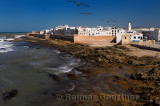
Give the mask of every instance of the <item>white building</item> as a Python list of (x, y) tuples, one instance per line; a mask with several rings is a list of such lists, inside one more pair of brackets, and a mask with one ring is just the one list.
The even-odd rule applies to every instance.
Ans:
[(61, 26), (61, 25), (57, 27), (56, 28), (54, 31), (55, 34), (58, 35), (75, 35), (73, 34), (77, 33), (77, 31), (76, 27), (70, 27), (67, 25), (65, 25)]
[(51, 34), (51, 31), (52, 33), (54, 29), (46, 29), (41, 31), (40, 30), (40, 34)]
[(143, 28), (133, 29), (136, 31), (140, 33), (142, 33), (144, 31), (154, 31), (156, 29), (152, 27), (150, 28)]
[(160, 41), (160, 29), (158, 27), (157, 29), (145, 31), (142, 31), (142, 32), (148, 41), (149, 40), (153, 40)]
[(130, 42), (143, 40), (143, 34), (141, 33), (136, 32), (138, 31), (132, 30), (132, 28), (131, 23), (128, 23), (128, 29), (127, 34), (130, 35), (130, 41), (132, 41)]
[(133, 33), (129, 33), (130, 37), (130, 41), (134, 42), (132, 41), (138, 41), (143, 40), (143, 34), (141, 33), (137, 33), (135, 30)]
[(102, 26), (98, 26), (95, 28), (94, 26), (93, 28), (83, 27), (79, 26), (81, 27), (77, 27), (78, 31), (78, 35), (87, 36), (116, 36), (117, 33), (122, 33), (123, 34), (127, 32), (123, 29), (121, 28), (112, 27), (114, 28), (110, 27), (107, 27), (103, 28)]
[(48, 34), (52, 31), (48, 29), (44, 30), (45, 35), (46, 34)]
[[(131, 23), (128, 23), (128, 27), (127, 31), (125, 31), (121, 30), (120, 32), (119, 30), (119, 33), (116, 34), (116, 43), (120, 43), (122, 39), (122, 35), (129, 35), (130, 36), (130, 40), (131, 42), (136, 41), (140, 42), (138, 41), (143, 40), (143, 34), (141, 33), (136, 32), (138, 31), (132, 30), (132, 28)], [(123, 31), (122, 33), (121, 31), (122, 31)]]

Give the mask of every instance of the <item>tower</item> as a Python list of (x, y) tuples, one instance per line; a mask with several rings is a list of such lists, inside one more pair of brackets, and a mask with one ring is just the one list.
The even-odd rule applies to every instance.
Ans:
[(131, 31), (131, 23), (128, 23), (128, 31)]

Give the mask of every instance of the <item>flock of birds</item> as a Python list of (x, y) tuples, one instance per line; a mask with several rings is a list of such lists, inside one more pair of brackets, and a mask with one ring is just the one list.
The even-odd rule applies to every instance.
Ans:
[[(68, 1), (68, 2), (77, 4), (77, 6), (81, 6), (90, 7), (89, 5), (83, 3), (72, 1)], [(114, 20), (106, 20), (104, 19), (102, 20), (108, 23), (113, 22), (118, 22)], [(84, 15), (85, 15), (85, 16), (90, 14), (94, 14), (92, 13), (79, 13)], [(113, 26), (114, 26), (114, 25), (113, 24)]]
[[(76, 2), (74, 1), (67, 1), (69, 2), (77, 4), (77, 6), (81, 6), (80, 5), (87, 7), (91, 7), (90, 6), (83, 3)], [(88, 15), (93, 13), (79, 13), (81, 14)]]
[(78, 6), (82, 5), (88, 7), (91, 7), (87, 5), (86, 4), (73, 1), (67, 1), (69, 2), (78, 4), (76, 5)]

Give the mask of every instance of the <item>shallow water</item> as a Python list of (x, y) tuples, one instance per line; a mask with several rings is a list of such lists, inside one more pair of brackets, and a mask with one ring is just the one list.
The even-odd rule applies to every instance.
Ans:
[[(65, 55), (59, 51), (55, 49), (46, 48), (34, 46), (26, 42), (10, 42), (8, 41), (12, 39), (6, 40), (7, 39), (4, 35), (0, 37), (1, 41), (0, 42), (0, 98), (0, 106), (18, 106), (31, 106), (39, 106), (54, 105), (59, 104), (59, 102), (49, 95), (44, 95), (44, 93), (49, 91), (54, 92), (64, 92), (73, 88), (74, 84), (62, 75), (65, 73), (70, 72), (73, 68), (78, 66), (81, 63), (79, 59), (77, 59), (74, 57), (69, 55)], [(5, 91), (9, 91), (13, 89), (17, 89), (19, 94), (10, 100), (6, 101), (3, 100), (2, 96)], [(55, 74), (59, 76), (61, 78), (61, 82), (60, 83), (55, 81), (47, 75), (50, 73)], [(17, 34), (12, 34), (12, 36), (21, 37)]]

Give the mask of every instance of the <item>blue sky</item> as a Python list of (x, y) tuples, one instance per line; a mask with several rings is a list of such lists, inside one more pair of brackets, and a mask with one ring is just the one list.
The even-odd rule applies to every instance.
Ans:
[[(87, 26), (91, 27), (99, 25), (104, 26), (110, 26), (115, 25), (121, 27), (126, 27), (128, 22), (131, 22), (133, 26), (160, 26), (160, 0), (72, 0), (79, 2), (84, 3), (90, 6), (90, 7), (81, 6), (77, 7), (75, 3), (66, 2), (69, 0), (0, 0), (0, 32), (29, 32), (33, 30), (37, 30), (38, 31), (44, 29), (50, 28), (54, 28), (59, 25), (62, 25), (67, 24), (70, 26)], [(107, 23), (102, 20), (104, 19), (108, 20), (112, 19), (116, 20), (119, 22)], [(94, 13), (86, 16), (79, 13), (84, 13), (87, 12)]]

